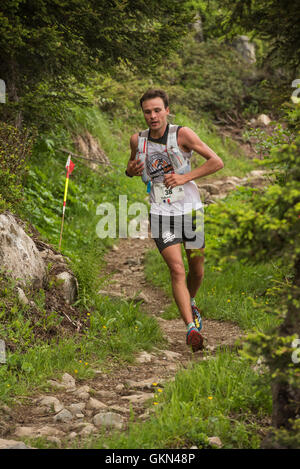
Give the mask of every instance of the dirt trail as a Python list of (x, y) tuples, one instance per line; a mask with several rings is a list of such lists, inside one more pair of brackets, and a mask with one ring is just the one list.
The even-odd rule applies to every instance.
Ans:
[(150, 285), (145, 279), (143, 267), (143, 259), (147, 250), (155, 246), (152, 238), (146, 239), (124, 239), (107, 254), (106, 259), (107, 264), (103, 274), (109, 274), (109, 280), (103, 289), (110, 295), (131, 299), (137, 297), (144, 298), (141, 308), (156, 317), (168, 344), (166, 349), (162, 350), (156, 348), (150, 353), (143, 352), (137, 356), (134, 364), (126, 365), (114, 362), (107, 363), (106, 370), (97, 370), (94, 378), (84, 382), (75, 380), (66, 374), (61, 382), (52, 382), (55, 386), (46, 394), (26, 398), (26, 406), (23, 402), (12, 409), (0, 405), (0, 437), (5, 438), (4, 445), (13, 447), (19, 443), (5, 443), (9, 440), (21, 440), (42, 436), (58, 447), (68, 448), (76, 437), (83, 439), (96, 435), (102, 425), (117, 428), (126, 428), (131, 406), (137, 418), (147, 418), (151, 410), (159, 389), (163, 388), (165, 381), (172, 380), (178, 370), (184, 368), (192, 361), (202, 360), (208, 352), (212, 354), (217, 346), (232, 346), (241, 334), (240, 328), (233, 324), (203, 318), (203, 334), (205, 338), (206, 351), (193, 354), (185, 343), (185, 325), (181, 319), (163, 320), (160, 316), (171, 301), (161, 290)]
[[(147, 250), (155, 248), (155, 243), (150, 237), (145, 239), (125, 239), (120, 242), (115, 251), (113, 249), (106, 257), (107, 266), (106, 271), (112, 275), (109, 285), (103, 289), (113, 295), (124, 297), (130, 300), (135, 298), (139, 300), (144, 300), (140, 307), (148, 313), (155, 316), (169, 344), (169, 350), (179, 353), (183, 361), (194, 359), (198, 359), (204, 355), (201, 352), (193, 354), (185, 343), (186, 327), (181, 319), (165, 320), (161, 318), (162, 313), (166, 310), (170, 303), (170, 298), (166, 296), (162, 290), (151, 285), (146, 281), (143, 268), (144, 256)], [(236, 340), (240, 335), (240, 330), (236, 325), (225, 322), (217, 321), (203, 318), (203, 334), (205, 337), (205, 343), (209, 350), (214, 350), (216, 346), (225, 345), (233, 345)]]

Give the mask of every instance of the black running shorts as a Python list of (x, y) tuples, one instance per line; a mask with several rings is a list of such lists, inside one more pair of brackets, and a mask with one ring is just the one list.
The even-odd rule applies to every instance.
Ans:
[(151, 231), (151, 236), (154, 240), (160, 252), (167, 247), (179, 243), (185, 243), (185, 247), (188, 249), (199, 249), (205, 247), (204, 230), (204, 221), (203, 210), (200, 209), (184, 215), (166, 216), (154, 214), (150, 214), (149, 218)]

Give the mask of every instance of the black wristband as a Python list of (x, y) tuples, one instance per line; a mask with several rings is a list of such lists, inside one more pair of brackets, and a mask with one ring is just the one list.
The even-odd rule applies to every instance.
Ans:
[(130, 175), (129, 174), (127, 171), (127, 168), (125, 171), (126, 176), (131, 178), (134, 176)]

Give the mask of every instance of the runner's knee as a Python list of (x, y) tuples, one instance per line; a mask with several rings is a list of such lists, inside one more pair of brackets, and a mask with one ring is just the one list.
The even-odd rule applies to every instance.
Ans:
[(171, 277), (175, 279), (185, 279), (185, 274), (186, 276), (184, 264), (179, 262), (174, 262), (169, 266)]

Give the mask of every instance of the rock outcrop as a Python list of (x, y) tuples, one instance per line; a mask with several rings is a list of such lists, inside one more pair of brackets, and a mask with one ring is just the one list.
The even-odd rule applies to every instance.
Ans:
[(255, 51), (255, 47), (254, 43), (251, 43), (248, 37), (249, 36), (242, 35), (238, 35), (234, 40), (232, 44), (233, 46), (244, 60), (249, 63), (255, 63), (256, 61)]
[(197, 184), (202, 202), (206, 205), (213, 203), (218, 199), (224, 198), (228, 195), (230, 191), (235, 190), (236, 188), (241, 186), (255, 188), (262, 188), (271, 183), (266, 171), (262, 170), (253, 170), (246, 176), (242, 178), (234, 177), (236, 176), (225, 177), (220, 180), (218, 180), (211, 182), (200, 182)]
[(31, 236), (25, 232), (25, 223), (20, 220), (10, 212), (5, 212), (0, 215), (0, 265), (7, 275), (16, 280), (17, 286), (17, 292), (20, 302), (24, 304), (28, 304), (28, 300), (25, 295), (22, 287), (29, 285), (36, 289), (45, 288), (49, 279), (49, 275), (56, 277), (58, 285), (66, 302), (71, 304), (77, 299), (78, 291), (78, 283), (76, 278), (68, 265), (66, 258), (49, 245), (41, 241), (36, 234), (31, 233)]
[(0, 215), (0, 266), (5, 269), (9, 276), (17, 280), (20, 285), (24, 285), (29, 281), (36, 288), (42, 288), (45, 284), (47, 277), (47, 271), (41, 255), (34, 242), (24, 231), (12, 214), (6, 212)]

